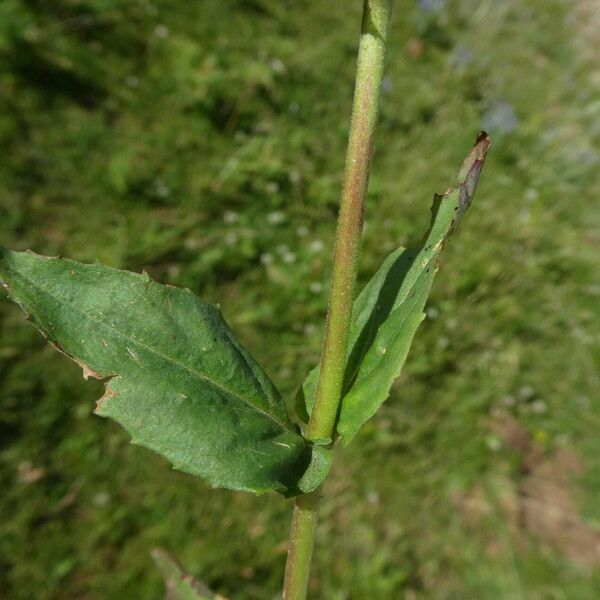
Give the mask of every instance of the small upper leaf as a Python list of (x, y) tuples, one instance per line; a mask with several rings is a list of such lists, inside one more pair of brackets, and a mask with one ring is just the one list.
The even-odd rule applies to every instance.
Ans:
[(227, 600), (222, 596), (216, 595), (203, 584), (193, 577), (185, 572), (175, 560), (167, 552), (160, 548), (156, 548), (152, 553), (153, 558), (163, 575), (166, 591), (165, 600)]
[[(445, 242), (468, 208), (472, 200), (480, 173), (491, 142), (486, 133), (480, 132), (472, 151), (464, 161), (458, 177), (458, 187), (449, 189), (443, 196), (435, 196), (430, 228), (419, 248), (411, 250), (399, 249), (388, 256), (380, 268), (355, 301), (354, 305), (344, 383), (344, 390), (336, 431), (346, 444), (352, 439), (364, 422), (372, 416), (387, 397), (393, 381), (399, 376), (417, 328), (424, 317), (423, 310), (436, 272), (439, 266), (439, 256)], [(304, 400), (309, 414), (314, 402), (319, 371), (317, 366), (308, 376), (299, 392), (298, 405)]]
[(258, 492), (274, 490), (289, 494), (297, 491), (297, 484), (309, 461), (306, 442), (294, 430), (281, 397), (263, 370), (239, 343), (218, 310), (186, 290), (157, 284), (146, 274), (135, 274), (96, 264), (88, 265), (60, 258), (46, 258), (30, 252), (14, 252), (0, 248), (0, 276), (15, 301), (19, 303), (56, 347), (82, 365), (85, 377), (108, 378), (105, 395), (98, 401), (96, 413), (113, 418), (128, 430), (134, 443), (147, 447), (167, 457), (177, 469), (206, 478), (213, 486)]

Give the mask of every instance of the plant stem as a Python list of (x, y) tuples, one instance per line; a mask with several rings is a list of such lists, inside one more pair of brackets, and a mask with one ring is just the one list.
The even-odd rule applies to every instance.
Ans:
[(319, 441), (331, 438), (341, 398), (352, 310), (353, 296), (357, 273), (358, 259), (369, 173), (373, 151), (388, 27), (391, 10), (391, 0), (364, 0), (362, 31), (359, 51), (355, 92), (342, 193), (333, 259), (332, 279), (316, 397), (306, 434), (307, 439)]
[[(388, 31), (393, 0), (364, 0), (362, 25), (353, 105), (344, 177), (336, 235), (330, 293), (315, 401), (305, 434), (308, 439), (316, 443), (331, 443), (342, 395), (355, 285), (367, 187), (373, 151)], [(317, 510), (321, 488), (309, 494), (299, 496), (296, 500), (292, 524), (286, 569), (284, 591), (284, 600), (302, 600), (306, 598), (311, 558), (317, 521)]]
[(296, 498), (290, 534), (283, 596), (285, 600), (305, 600), (307, 592), (317, 519), (317, 510), (321, 489), (319, 488), (309, 494), (302, 494)]

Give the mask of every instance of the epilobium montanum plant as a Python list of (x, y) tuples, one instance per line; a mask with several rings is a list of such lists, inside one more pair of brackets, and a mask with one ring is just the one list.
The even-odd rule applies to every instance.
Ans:
[[(63, 259), (0, 249), (0, 277), (11, 294), (54, 347), (80, 364), (85, 378), (91, 376), (105, 381), (105, 391), (94, 412), (115, 419), (130, 433), (133, 442), (151, 449), (167, 458), (176, 469), (202, 477), (215, 487), (259, 493), (274, 491), (295, 499), (283, 594), (286, 600), (300, 600), (306, 597), (321, 489), (331, 464), (334, 445), (339, 440), (346, 446), (385, 400), (393, 382), (398, 376), (423, 313), (444, 245), (469, 206), (491, 141), (483, 131), (461, 167), (456, 186), (434, 198), (430, 228), (418, 248), (394, 250), (353, 302), (365, 200), (373, 147), (392, 0), (364, 0), (363, 16), (354, 101), (335, 246), (329, 302), (320, 364), (306, 377), (297, 397), (298, 416), (305, 424), (303, 429), (293, 425), (279, 392), (264, 371), (238, 341), (219, 311), (187, 290), (159, 284), (146, 275)], [(165, 576), (170, 599), (218, 597), (187, 575), (163, 551), (155, 551), (155, 559)]]

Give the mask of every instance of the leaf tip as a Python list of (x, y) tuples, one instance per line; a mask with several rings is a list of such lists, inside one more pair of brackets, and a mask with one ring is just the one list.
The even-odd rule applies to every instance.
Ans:
[(458, 223), (471, 204), (485, 160), (492, 144), (491, 139), (485, 131), (481, 131), (478, 135), (474, 145), (469, 155), (465, 158), (459, 174), (459, 199), (456, 223)]
[(457, 178), (457, 187), (449, 188), (444, 195), (435, 194), (432, 209), (432, 224), (435, 219), (441, 203), (445, 200), (452, 197), (458, 191), (458, 195), (454, 208), (455, 214), (448, 232), (445, 237), (446, 238), (454, 231), (468, 209), (472, 202), (479, 179), (480, 174), (482, 170), (488, 153), (492, 145), (491, 137), (482, 129), (477, 136), (474, 144), (470, 152), (463, 161), (462, 165)]
[(471, 180), (475, 180), (475, 184), (492, 144), (491, 137), (482, 129), (477, 136), (473, 147), (469, 155), (465, 158), (463, 162), (457, 178), (457, 183), (462, 186)]

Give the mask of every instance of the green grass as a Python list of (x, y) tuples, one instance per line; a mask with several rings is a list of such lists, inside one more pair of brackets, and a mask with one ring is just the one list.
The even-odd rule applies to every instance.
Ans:
[[(575, 503), (590, 529), (600, 528), (600, 419), (599, 258), (600, 77), (594, 55), (593, 3), (583, 0), (460, 0), (444, 2), (397, 2), (366, 221), (360, 277), (364, 283), (395, 245), (417, 240), (427, 224), (431, 194), (445, 191), (479, 127), (486, 125), (495, 142), (472, 209), (446, 251), (425, 321), (391, 399), (348, 449), (339, 452), (325, 492), (311, 597), (333, 599), (589, 599), (600, 595), (599, 570), (569, 559), (563, 545), (524, 526), (512, 528), (501, 503), (505, 494), (516, 498), (525, 478), (523, 458), (491, 430), (497, 408), (511, 412), (530, 433), (538, 451), (548, 456), (565, 447), (580, 457), (585, 470), (570, 483)], [(150, 272), (160, 282), (186, 286), (221, 306), (233, 328), (289, 398), (318, 357), (351, 98), (361, 2), (246, 0), (119, 2), (115, 0), (4, 0), (0, 5), (0, 238), (2, 245)], [(280, 590), (291, 504), (272, 495), (260, 498), (217, 490), (173, 470), (160, 457), (131, 445), (119, 426), (90, 414), (102, 385), (81, 380), (80, 369), (49, 348), (4, 296), (0, 305), (0, 594), (3, 598), (70, 599), (161, 598), (162, 584), (149, 555), (153, 546), (165, 546), (194, 574), (234, 600), (271, 598)], [(487, 512), (474, 523), (455, 502), (482, 489)]]

